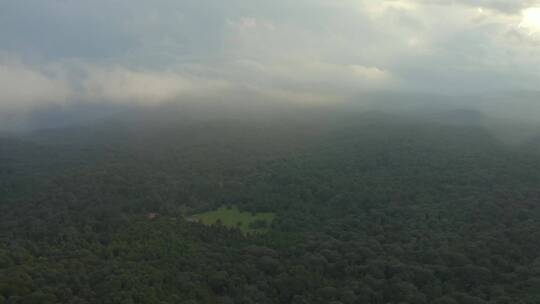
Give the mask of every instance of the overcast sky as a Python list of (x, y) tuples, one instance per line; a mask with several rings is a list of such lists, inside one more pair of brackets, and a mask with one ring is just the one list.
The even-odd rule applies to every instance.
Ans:
[(535, 90), (540, 83), (540, 2), (523, 0), (278, 0), (53, 0), (0, 0), (0, 110), (44, 104), (86, 100), (151, 103), (197, 95), (207, 95), (248, 90), (278, 99), (311, 102), (342, 100), (370, 90), (419, 91), (452, 94), (501, 90)]

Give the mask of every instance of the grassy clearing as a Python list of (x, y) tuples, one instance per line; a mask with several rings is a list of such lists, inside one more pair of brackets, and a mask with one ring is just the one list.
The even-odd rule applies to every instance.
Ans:
[(266, 232), (271, 223), (275, 217), (275, 213), (257, 213), (253, 214), (249, 212), (242, 212), (236, 207), (221, 207), (219, 209), (195, 215), (191, 217), (207, 225), (215, 224), (219, 220), (224, 226), (231, 227), (238, 227), (243, 233), (258, 232)]

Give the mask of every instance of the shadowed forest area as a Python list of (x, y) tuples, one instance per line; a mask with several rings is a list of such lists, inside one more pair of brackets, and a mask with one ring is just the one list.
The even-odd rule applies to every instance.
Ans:
[[(540, 299), (540, 165), (539, 142), (532, 139), (515, 144), (506, 143), (478, 121), (480, 113), (465, 111), (447, 111), (427, 116), (350, 110), (293, 115), (275, 114), (238, 118), (230, 117), (176, 120), (155, 114), (161, 119), (111, 119), (68, 129), (54, 129), (2, 137), (0, 151), (0, 303), (374, 303), (538, 303)], [(230, 205), (252, 214), (273, 213), (274, 217), (262, 233), (243, 233), (241, 227), (220, 224), (204, 225), (189, 217)]]

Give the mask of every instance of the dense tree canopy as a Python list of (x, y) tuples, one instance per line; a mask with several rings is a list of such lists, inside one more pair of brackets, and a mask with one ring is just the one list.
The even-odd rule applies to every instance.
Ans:
[[(107, 125), (41, 132), (24, 136), (0, 139), (0, 303), (376, 303), (540, 303), (540, 155), (531, 142), (521, 146), (503, 145), (481, 126), (473, 124), (450, 124), (370, 113), (352, 118), (347, 116), (315, 122), (290, 119), (274, 123), (236, 120), (195, 122)], [(187, 220), (190, 214), (232, 204), (251, 212), (276, 212), (276, 217), (266, 233), (244, 235), (239, 229), (216, 225), (207, 226)], [(151, 221), (147, 215), (152, 212), (160, 215)]]

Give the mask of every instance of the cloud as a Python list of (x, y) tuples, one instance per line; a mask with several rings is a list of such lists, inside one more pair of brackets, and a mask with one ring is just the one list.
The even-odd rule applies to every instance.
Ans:
[(18, 63), (0, 63), (0, 110), (17, 109), (26, 109), (37, 105), (42, 102), (55, 103), (64, 103), (72, 94), (71, 89), (63, 79), (59, 79), (40, 71), (34, 70)]
[(84, 95), (80, 98), (87, 99), (109, 100), (123, 102), (154, 103), (173, 100), (181, 96), (190, 95), (199, 95), (203, 93), (213, 92), (227, 88), (228, 82), (206, 79), (200, 79), (184, 76), (171, 72), (134, 71), (121, 67), (110, 68), (92, 67), (88, 67), (86, 72), (87, 74), (81, 83), (83, 88)]
[(0, 53), (9, 54), (18, 60), (3, 61), (0, 73), (0, 107), (86, 100), (150, 103), (180, 99), (186, 96), (215, 96), (224, 91), (239, 92), (247, 88), (275, 98), (328, 101), (342, 100), (361, 92), (382, 89), (455, 93), (496, 90), (536, 89), (539, 81), (540, 51), (535, 7), (540, 7), (540, 1), (474, 0), (278, 0), (274, 1), (254, 0), (213, 1), (209, 0), (158, 0), (150, 2), (141, 0), (98, 0), (86, 3), (78, 1), (5, 0), (0, 5)]
[(199, 78), (170, 71), (133, 70), (123, 67), (107, 67), (78, 63), (53, 64), (39, 67), (31, 66), (16, 62), (0, 63), (0, 110), (26, 110), (30, 108), (53, 104), (64, 104), (77, 101), (103, 101), (127, 103), (152, 104), (169, 101), (182, 97), (210, 96), (228, 89), (230, 85), (227, 81)]
[[(485, 9), (489, 9), (503, 13), (508, 14), (519, 14), (523, 10), (532, 6), (539, 2), (535, 0), (520, 0), (516, 1), (510, 0), (457, 0), (453, 1), (441, 0), (439, 3), (443, 5), (447, 5), (452, 2), (457, 3), (463, 5), (475, 7), (480, 7)], [(427, 0), (425, 1), (431, 1)]]
[(522, 21), (518, 26), (526, 31), (527, 31), (529, 36), (537, 35), (540, 31), (540, 7), (533, 7), (527, 9), (523, 11), (522, 16), (523, 14)]

